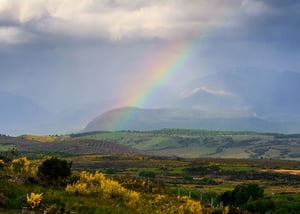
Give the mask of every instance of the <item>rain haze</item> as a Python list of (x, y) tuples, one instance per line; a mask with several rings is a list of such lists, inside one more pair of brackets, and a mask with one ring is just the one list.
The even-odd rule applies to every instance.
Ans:
[[(164, 1), (154, 0), (141, 1), (123, 0), (21, 0), (0, 0), (0, 117), (0, 133), (15, 135), (26, 133), (48, 134), (63, 133), (81, 130), (90, 121), (102, 113), (117, 107), (132, 106), (143, 108), (167, 108), (175, 106), (183, 107), (182, 102), (186, 102), (185, 108), (206, 105), (195, 101), (198, 96), (191, 96), (200, 92), (215, 95), (232, 97), (237, 96), (240, 102), (233, 106), (241, 106), (255, 116), (285, 115), (289, 112), (299, 116), (300, 108), (298, 89), (300, 65), (300, 2), (296, 0), (227, 0), (168, 0)], [(258, 85), (274, 96), (270, 105), (261, 102), (266, 98), (254, 99), (260, 92), (251, 93), (246, 90), (239, 90), (229, 82), (238, 82), (248, 76), (252, 79), (263, 74)], [(163, 67), (168, 62), (170, 67), (177, 66), (164, 75), (154, 77), (157, 67)], [(270, 107), (284, 96), (286, 105), (276, 109)], [(273, 74), (281, 74), (280, 81), (272, 77)], [(280, 85), (280, 90), (274, 90), (274, 84)], [(167, 60), (170, 54), (173, 60)], [(202, 101), (207, 103), (205, 99), (201, 97)], [(253, 80), (252, 87), (256, 87)]]

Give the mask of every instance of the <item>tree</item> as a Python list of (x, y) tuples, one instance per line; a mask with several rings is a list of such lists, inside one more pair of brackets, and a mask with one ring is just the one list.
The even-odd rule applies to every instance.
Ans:
[(72, 162), (69, 162), (69, 164), (66, 160), (62, 160), (57, 158), (52, 158), (44, 161), (40, 167), (39, 165), (38, 172), (38, 176), (49, 183), (49, 184), (53, 184), (57, 185), (61, 184), (61, 181), (71, 175), (71, 170)]

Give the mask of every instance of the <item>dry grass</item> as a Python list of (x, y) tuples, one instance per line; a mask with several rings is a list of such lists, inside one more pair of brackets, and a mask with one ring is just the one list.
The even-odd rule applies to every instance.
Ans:
[(61, 141), (66, 140), (70, 138), (70, 136), (47, 136), (31, 135), (24, 135), (22, 136), (24, 139), (37, 141), (46, 143), (47, 142)]
[(300, 170), (295, 170), (279, 169), (266, 169), (264, 170), (260, 170), (260, 171), (265, 172), (269, 172), (284, 173), (296, 175), (300, 175)]

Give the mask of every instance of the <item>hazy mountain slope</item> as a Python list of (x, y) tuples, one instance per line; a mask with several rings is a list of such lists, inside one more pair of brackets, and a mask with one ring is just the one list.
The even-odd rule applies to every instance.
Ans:
[(31, 133), (34, 134), (61, 134), (73, 131), (78, 131), (82, 129), (88, 120), (91, 120), (94, 116), (103, 111), (102, 107), (106, 105), (102, 103), (95, 103), (88, 105), (74, 106), (57, 113), (46, 110), (30, 99), (26, 97), (14, 95), (6, 92), (0, 92), (0, 134), (7, 134), (15, 136)]
[(253, 131), (276, 132), (285, 132), (292, 128), (288, 126), (282, 126), (278, 123), (269, 122), (250, 115), (248, 115), (243, 112), (206, 112), (202, 110), (192, 109), (144, 109), (128, 107), (126, 108), (120, 108), (104, 113), (96, 118), (87, 125), (84, 131), (111, 130), (154, 130), (164, 128), (189, 128), (198, 129), (221, 130), (233, 130), (242, 131), (246, 130)]
[[(195, 92), (189, 94), (178, 103), (184, 107), (187, 100), (193, 101), (193, 106), (206, 107), (206, 100), (210, 103), (209, 99), (206, 99), (199, 95), (204, 90), (194, 90), (197, 89), (203, 89), (211, 93), (220, 97), (217, 108), (221, 109), (224, 108), (228, 108), (228, 103), (231, 103), (231, 108), (236, 108), (236, 106), (247, 108), (258, 115), (269, 117), (291, 114), (300, 114), (300, 74), (295, 72), (278, 72), (255, 69), (242, 69), (234, 71), (221, 72), (199, 79), (195, 80), (191, 83), (190, 90)], [(222, 103), (222, 99), (227, 100)]]
[(42, 117), (46, 116), (47, 112), (31, 100), (28, 98), (22, 96), (18, 96), (3, 92), (0, 92), (0, 98), (1, 102), (0, 109), (0, 133), (13, 134), (19, 132), (26, 131), (30, 130), (31, 127), (36, 126)]

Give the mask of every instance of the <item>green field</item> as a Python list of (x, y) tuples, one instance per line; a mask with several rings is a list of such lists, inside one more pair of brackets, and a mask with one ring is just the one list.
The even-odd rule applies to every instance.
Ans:
[(162, 130), (142, 132), (132, 131), (108, 132), (97, 132), (85, 133), (70, 135), (74, 138), (86, 138), (109, 141), (133, 147), (141, 150), (155, 153), (161, 155), (174, 155), (187, 158), (207, 157), (240, 158), (246, 158), (257, 159), (261, 158), (270, 159), (291, 159), (300, 160), (300, 135), (287, 135), (266, 133), (246, 132), (218, 131), (195, 130), (185, 129), (164, 129)]

